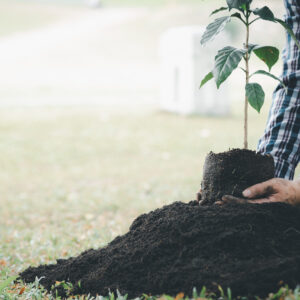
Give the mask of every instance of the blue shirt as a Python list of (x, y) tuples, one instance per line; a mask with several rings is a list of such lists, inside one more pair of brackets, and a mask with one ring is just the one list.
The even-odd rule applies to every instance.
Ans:
[[(275, 177), (279, 177), (289, 179), (293, 179), (295, 170), (300, 159), (300, 51), (291, 36), (287, 33), (287, 41), (286, 46), (283, 52), (283, 68), (282, 79), (287, 87), (287, 89), (283, 88), (282, 85), (278, 86), (273, 95), (273, 99), (265, 131), (258, 144), (257, 151), (264, 154), (270, 154), (273, 156), (275, 165)], [(285, 20), (293, 30), (298, 40), (300, 40), (300, 0), (284, 0), (287, 13), (286, 12)]]

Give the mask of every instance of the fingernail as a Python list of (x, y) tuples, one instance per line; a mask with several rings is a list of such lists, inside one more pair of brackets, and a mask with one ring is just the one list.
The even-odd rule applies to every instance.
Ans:
[(248, 189), (247, 189), (243, 191), (243, 196), (246, 197), (250, 197), (251, 195), (251, 191)]

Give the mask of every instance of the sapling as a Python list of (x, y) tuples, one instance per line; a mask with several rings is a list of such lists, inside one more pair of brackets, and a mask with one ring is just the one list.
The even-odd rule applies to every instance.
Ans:
[[(213, 70), (206, 75), (202, 81), (200, 87), (201, 87), (210, 80), (214, 78), (218, 89), (231, 74), (238, 67), (243, 59), (245, 63), (245, 67), (240, 68), (245, 74), (245, 93), (244, 116), (244, 148), (248, 149), (248, 103), (256, 110), (260, 112), (264, 102), (265, 96), (264, 90), (260, 84), (255, 82), (250, 82), (253, 76), (259, 74), (265, 75), (277, 80), (284, 86), (284, 84), (281, 79), (270, 73), (271, 69), (275, 65), (279, 58), (279, 51), (276, 47), (270, 46), (261, 46), (249, 43), (250, 31), (251, 25), (259, 20), (263, 20), (279, 24), (283, 26), (294, 40), (297, 46), (300, 48), (299, 42), (290, 27), (283, 20), (276, 18), (270, 8), (266, 6), (259, 8), (251, 9), (252, 0), (226, 0), (227, 6), (219, 8), (213, 11), (211, 15), (214, 15), (224, 11), (229, 11), (228, 15), (215, 19), (212, 23), (208, 25), (201, 39), (201, 44), (204, 45), (218, 35), (232, 19), (236, 19), (240, 21), (242, 26), (245, 26), (245, 42), (242, 49), (229, 46), (219, 50), (215, 58), (215, 62)], [(249, 62), (252, 52), (267, 65), (269, 71), (260, 70), (250, 73)]]

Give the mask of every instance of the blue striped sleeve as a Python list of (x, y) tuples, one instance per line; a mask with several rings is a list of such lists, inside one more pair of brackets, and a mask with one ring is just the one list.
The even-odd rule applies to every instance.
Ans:
[[(283, 68), (282, 79), (287, 87), (285, 90), (282, 86), (278, 86), (273, 95), (273, 99), (265, 131), (258, 144), (257, 151), (264, 154), (272, 154), (275, 164), (275, 176), (288, 179), (293, 179), (295, 170), (300, 158), (300, 52), (297, 46), (289, 34), (287, 34), (287, 40), (286, 47), (283, 52)], [(291, 26), (298, 40), (300, 40), (300, 1), (296, 0), (284, 0), (287, 13), (285, 17), (286, 22)]]

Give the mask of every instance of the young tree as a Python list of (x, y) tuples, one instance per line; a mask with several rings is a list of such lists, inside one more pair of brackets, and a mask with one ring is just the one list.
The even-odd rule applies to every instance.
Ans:
[[(292, 30), (283, 20), (276, 18), (270, 8), (266, 6), (259, 8), (251, 9), (252, 0), (226, 0), (227, 6), (219, 8), (213, 11), (211, 16), (223, 11), (228, 11), (229, 15), (218, 18), (208, 25), (201, 39), (201, 44), (204, 45), (218, 35), (232, 19), (236, 19), (240, 21), (241, 26), (245, 26), (245, 42), (243, 48), (239, 49), (231, 46), (228, 46), (218, 51), (216, 56), (213, 70), (206, 75), (202, 81), (200, 87), (201, 87), (210, 80), (214, 78), (218, 89), (221, 85), (239, 65), (243, 59), (245, 63), (245, 67), (240, 68), (245, 74), (245, 93), (244, 116), (244, 148), (248, 149), (248, 103), (259, 113), (264, 102), (265, 94), (261, 85), (255, 82), (249, 82), (254, 75), (259, 74), (265, 75), (277, 80), (284, 86), (284, 84), (281, 79), (270, 73), (271, 69), (275, 65), (279, 58), (279, 51), (276, 47), (270, 46), (261, 46), (249, 43), (250, 31), (251, 25), (259, 20), (263, 20), (279, 24), (283, 26), (294, 40), (300, 50), (300, 44)], [(262, 70), (258, 70), (250, 75), (249, 62), (252, 52), (267, 65), (269, 71)]]

